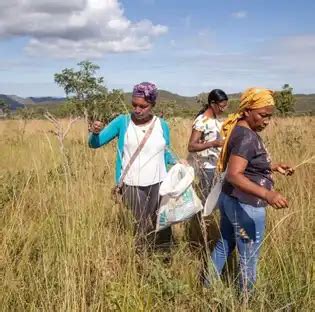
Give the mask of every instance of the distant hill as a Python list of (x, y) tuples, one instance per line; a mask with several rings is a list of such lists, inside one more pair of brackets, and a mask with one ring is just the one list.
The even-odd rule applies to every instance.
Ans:
[(0, 94), (0, 100), (2, 100), (9, 105), (10, 109), (13, 110), (17, 110), (15, 109), (20, 108), (24, 107), (23, 103), (20, 103), (22, 102), (18, 100), (16, 96), (12, 96), (3, 94)]
[(306, 94), (308, 95), (302, 94), (295, 94), (296, 101), (295, 110), (298, 112), (306, 112), (315, 111), (315, 94)]
[[(0, 94), (0, 98), (10, 105), (10, 109), (13, 110), (24, 107), (24, 105), (32, 105), (50, 107), (63, 103), (65, 100), (65, 98), (53, 97), (32, 97), (24, 98), (14, 95), (10, 95)], [(187, 108), (191, 108), (198, 109), (199, 104), (197, 104), (196, 100), (196, 96), (184, 96), (164, 90), (160, 90), (159, 95), (158, 102), (167, 102), (174, 101), (179, 106)], [(310, 112), (315, 110), (315, 94), (295, 94), (296, 102), (295, 108), (297, 112)], [(125, 93), (125, 102), (130, 104), (131, 100), (131, 93)], [(240, 97), (240, 93), (229, 94), (229, 99), (237, 99)]]
[(0, 100), (2, 100), (9, 105), (9, 106), (11, 110), (15, 110), (19, 108), (23, 108), (25, 104), (26, 105), (42, 105), (59, 104), (63, 102), (64, 102), (65, 98), (51, 97), (30, 97), (24, 98), (14, 95), (12, 95), (0, 94)]
[(58, 103), (64, 102), (65, 98), (51, 97), (29, 97), (25, 99), (30, 104), (36, 104), (38, 105)]
[[(183, 96), (167, 91), (163, 90), (159, 90), (158, 103), (161, 102), (167, 102), (174, 101), (178, 104), (182, 106), (191, 107), (193, 106), (194, 108), (197, 104), (196, 101), (196, 96), (189, 97), (185, 96)], [(126, 103), (130, 103), (131, 101), (132, 94), (129, 92), (127, 93), (125, 93), (125, 101)]]
[[(183, 96), (169, 92), (170, 91), (160, 90), (159, 93), (159, 102), (168, 101), (174, 101), (181, 106), (189, 108), (196, 108), (200, 105), (196, 101), (196, 96), (189, 97)], [(306, 112), (315, 111), (315, 94), (295, 94), (296, 104), (294, 109), (298, 112)], [(228, 95), (230, 99), (239, 99), (241, 94), (242, 93), (234, 93)], [(126, 93), (125, 96), (126, 102), (131, 102), (131, 93)]]

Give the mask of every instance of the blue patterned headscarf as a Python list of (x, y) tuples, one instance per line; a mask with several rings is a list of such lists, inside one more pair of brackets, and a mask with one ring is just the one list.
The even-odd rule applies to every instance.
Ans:
[(158, 91), (156, 85), (153, 83), (147, 82), (143, 82), (134, 86), (132, 96), (135, 97), (141, 97), (145, 99), (148, 102), (152, 104), (155, 104), (157, 99)]

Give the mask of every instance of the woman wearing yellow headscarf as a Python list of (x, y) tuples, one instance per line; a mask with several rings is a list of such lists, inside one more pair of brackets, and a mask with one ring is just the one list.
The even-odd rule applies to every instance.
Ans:
[(211, 256), (216, 271), (219, 275), (227, 259), (237, 245), (240, 258), (240, 286), (245, 294), (251, 289), (256, 279), (256, 269), (260, 247), (264, 237), (265, 219), (265, 209), (268, 204), (278, 209), (287, 207), (287, 200), (280, 194), (272, 190), (273, 186), (272, 171), (293, 174), (293, 169), (283, 164), (272, 165), (270, 158), (261, 138), (257, 133), (261, 131), (268, 125), (273, 112), (274, 106), (273, 91), (262, 88), (250, 88), (242, 94), (238, 111), (234, 114), (230, 115), (223, 125), (222, 129), (225, 140), (218, 163), (218, 170), (226, 174), (218, 204), (221, 212), (221, 219), (220, 224), (221, 236)]

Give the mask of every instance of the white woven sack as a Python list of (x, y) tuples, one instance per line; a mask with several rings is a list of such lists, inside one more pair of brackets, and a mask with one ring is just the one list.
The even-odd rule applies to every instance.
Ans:
[(225, 176), (225, 172), (222, 173), (217, 175), (214, 180), (214, 185), (211, 190), (207, 198), (205, 203), (203, 212), (203, 216), (209, 216), (214, 210), (217, 206), (217, 204), (222, 188), (223, 183)]
[(161, 185), (160, 190), (160, 194), (162, 197), (159, 209), (157, 213), (157, 220), (156, 231), (159, 231), (173, 224), (187, 220), (203, 209), (201, 202), (192, 187), (192, 183), (194, 179), (194, 169), (190, 166), (181, 164), (177, 164), (171, 168), (166, 178)]

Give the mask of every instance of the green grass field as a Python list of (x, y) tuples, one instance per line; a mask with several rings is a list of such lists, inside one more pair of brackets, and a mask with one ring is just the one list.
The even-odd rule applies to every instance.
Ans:
[[(86, 141), (86, 128), (82, 121), (75, 123), (65, 140), (64, 153), (61, 152), (58, 140), (49, 130), (53, 128), (49, 122), (33, 120), (26, 124), (25, 133), (21, 121), (0, 121), (0, 175), (1, 241), (0, 266), (1, 270), (0, 311), (233, 311), (312, 311), (314, 307), (314, 267), (313, 263), (314, 217), (314, 164), (306, 164), (298, 168), (295, 175), (289, 178), (276, 177), (276, 188), (286, 195), (290, 203), (290, 208), (277, 211), (269, 207), (266, 235), (262, 248), (256, 294), (250, 303), (238, 301), (233, 283), (235, 276), (233, 261), (222, 282), (218, 281), (211, 289), (204, 290), (199, 283), (199, 273), (202, 267), (202, 255), (201, 246), (192, 248), (186, 233), (187, 223), (175, 226), (176, 246), (172, 249), (172, 263), (164, 263), (160, 254), (136, 254), (131, 222), (124, 208), (111, 202), (110, 193), (114, 178), (115, 142), (99, 150), (88, 149)], [(314, 154), (314, 118), (275, 119), (263, 135), (269, 151), (275, 161), (283, 161), (295, 165)], [(189, 120), (176, 119), (170, 122), (174, 144), (173, 148), (180, 157), (186, 157), (186, 150), (191, 124)], [(212, 216), (207, 222), (209, 228), (208, 239), (215, 240), (217, 216)]]

